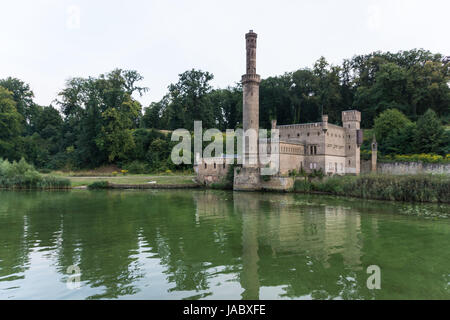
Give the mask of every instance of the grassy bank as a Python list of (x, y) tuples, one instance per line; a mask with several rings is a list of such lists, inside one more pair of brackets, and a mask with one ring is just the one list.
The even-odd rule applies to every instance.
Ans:
[(105, 181), (114, 184), (129, 184), (127, 185), (136, 184), (147, 184), (151, 183), (160, 184), (189, 184), (193, 183), (192, 178), (193, 180), (194, 176), (182, 175), (149, 175), (141, 174), (143, 175), (132, 174), (112, 176), (90, 176), (86, 177), (80, 176), (73, 176), (65, 175), (61, 173), (57, 176), (68, 179), (74, 187), (87, 186), (96, 182)]
[(72, 187), (69, 179), (47, 175), (43, 175), (36, 171), (34, 167), (22, 159), (18, 162), (9, 162), (9, 161), (0, 159), (0, 188), (11, 189), (66, 189)]
[(450, 203), (450, 177), (443, 175), (407, 175), (403, 176), (383, 175), (363, 175), (361, 176), (339, 176), (327, 178), (320, 180), (296, 179), (294, 186), (294, 191), (308, 193), (319, 192), (336, 195), (357, 197), (367, 199), (389, 200), (415, 202), (435, 202)]

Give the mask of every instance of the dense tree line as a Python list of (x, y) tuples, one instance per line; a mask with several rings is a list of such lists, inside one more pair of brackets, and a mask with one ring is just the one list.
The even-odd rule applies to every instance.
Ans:
[[(374, 129), (374, 133), (380, 146), (379, 150), (385, 155), (396, 154), (430, 154), (445, 155), (450, 154), (450, 130), (446, 131), (437, 115), (432, 109), (428, 109), (423, 115), (419, 116), (417, 122), (412, 121), (405, 116), (402, 112), (396, 109), (388, 109), (380, 114), (375, 120)], [(363, 147), (363, 150), (370, 150), (369, 139)]]
[[(365, 129), (372, 127), (376, 116), (385, 110), (394, 108), (403, 112), (410, 120), (415, 121), (430, 108), (446, 123), (450, 122), (450, 89), (448, 84), (450, 77), (450, 64), (443, 64), (441, 55), (422, 50), (412, 50), (395, 53), (376, 52), (366, 55), (360, 55), (346, 60), (339, 66), (331, 65), (322, 57), (314, 64), (313, 68), (306, 68), (261, 80), (260, 89), (260, 127), (270, 128), (270, 121), (276, 118), (280, 124), (301, 123), (319, 121), (322, 113), (328, 114), (331, 122), (340, 124), (342, 110), (357, 109), (363, 113), (362, 125)], [(207, 126), (214, 125), (222, 130), (239, 126), (242, 112), (242, 88), (240, 84), (224, 89), (213, 90), (208, 84), (213, 75), (192, 70), (180, 75), (180, 82), (169, 87), (169, 93), (160, 101), (149, 106), (145, 111), (146, 124), (163, 129), (192, 128), (192, 119), (188, 116), (200, 112), (196, 119), (202, 119)]]
[[(18, 79), (8, 78), (0, 80), (0, 158), (18, 161), (21, 157), (41, 168), (89, 168), (107, 164), (127, 165), (138, 168), (142, 171), (175, 169), (169, 160), (171, 148), (174, 144), (166, 130), (181, 128), (192, 130), (194, 120), (203, 120), (203, 128), (233, 129), (241, 126), (242, 112), (242, 86), (238, 83), (223, 89), (216, 89), (211, 86), (212, 73), (192, 69), (180, 74), (178, 82), (170, 85), (167, 93), (161, 100), (143, 108), (137, 98), (149, 89), (138, 85), (143, 78), (137, 71), (115, 69), (109, 73), (95, 77), (69, 79), (52, 106), (40, 106), (33, 102), (34, 95), (29, 85)], [(443, 154), (448, 151), (448, 134), (442, 126), (450, 123), (450, 64), (442, 63), (442, 55), (423, 50), (413, 50), (394, 53), (375, 52), (371, 54), (355, 56), (339, 65), (331, 65), (322, 56), (313, 66), (262, 80), (260, 88), (260, 126), (269, 129), (271, 119), (277, 119), (279, 124), (300, 123), (319, 121), (322, 114), (328, 114), (330, 122), (340, 124), (341, 110), (356, 109), (363, 113), (362, 128), (372, 128), (375, 124), (381, 152), (386, 153), (409, 153), (430, 152)]]

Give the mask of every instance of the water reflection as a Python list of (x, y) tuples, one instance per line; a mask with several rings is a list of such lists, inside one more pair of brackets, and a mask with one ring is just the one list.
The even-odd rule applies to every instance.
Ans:
[[(144, 299), (277, 299), (282, 298), (305, 299), (373, 299), (422, 298), (450, 299), (449, 282), (450, 255), (447, 249), (450, 241), (450, 222), (443, 218), (450, 207), (443, 205), (417, 205), (287, 194), (268, 194), (197, 191), (34, 192), (0, 192), (0, 299), (110, 299), (121, 298)], [(382, 289), (374, 291), (366, 289), (366, 267), (374, 264), (380, 266), (382, 273)], [(66, 288), (67, 268), (75, 264), (81, 268), (81, 289), (71, 290)]]

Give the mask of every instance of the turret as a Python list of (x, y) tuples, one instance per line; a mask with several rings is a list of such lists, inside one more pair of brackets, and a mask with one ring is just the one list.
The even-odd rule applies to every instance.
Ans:
[(377, 170), (377, 144), (375, 135), (374, 133), (371, 147), (371, 153), (372, 151), (371, 158), (371, 170), (372, 172), (376, 172)]
[(277, 124), (277, 120), (275, 119), (274, 118), (271, 122), (271, 129), (276, 129)]
[(345, 140), (346, 162), (346, 174), (352, 174), (359, 175), (360, 171), (360, 146), (362, 135), (362, 131), (360, 131), (361, 113), (356, 110), (351, 110), (347, 111), (342, 111), (342, 119), (343, 127), (345, 130)]
[(322, 128), (323, 132), (327, 132), (328, 130), (328, 115), (322, 115)]

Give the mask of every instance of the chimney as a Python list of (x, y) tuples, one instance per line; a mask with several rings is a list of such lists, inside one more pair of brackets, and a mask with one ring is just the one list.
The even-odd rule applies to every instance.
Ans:
[(271, 121), (271, 127), (272, 129), (276, 129), (277, 124), (277, 120), (275, 119)]

